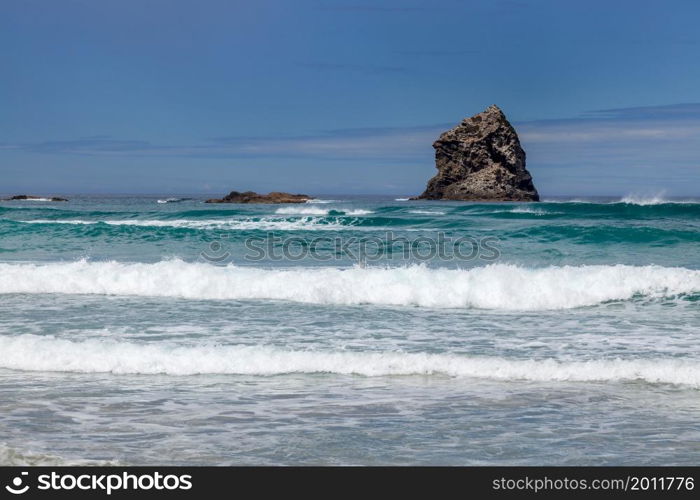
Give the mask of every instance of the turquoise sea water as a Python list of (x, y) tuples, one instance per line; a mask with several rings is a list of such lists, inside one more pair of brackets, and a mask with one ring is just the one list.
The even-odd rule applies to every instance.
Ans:
[(77, 196), (67, 203), (20, 201), (0, 203), (0, 463), (245, 464), (509, 464), (537, 465), (696, 464), (700, 451), (700, 204), (696, 199), (553, 199), (538, 204), (428, 202), (382, 197), (331, 197), (300, 205), (210, 205), (197, 198)]

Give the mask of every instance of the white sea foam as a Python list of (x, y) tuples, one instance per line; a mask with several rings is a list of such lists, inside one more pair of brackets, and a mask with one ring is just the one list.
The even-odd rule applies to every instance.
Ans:
[(608, 201), (604, 201), (592, 199), (542, 199), (542, 203), (555, 204), (613, 204), (624, 204), (645, 206), (649, 205), (672, 204), (700, 204), (700, 199), (695, 198), (681, 199), (671, 199), (667, 198), (662, 195), (645, 196), (641, 195), (627, 195), (618, 200)]
[(396, 198), (395, 201), (408, 201), (411, 199), (409, 198)]
[(489, 214), (506, 213), (525, 214), (541, 216), (544, 215), (559, 214), (562, 212), (556, 212), (545, 210), (539, 207), (525, 206), (517, 206), (512, 208), (492, 210), (488, 210), (481, 213)]
[(526, 206), (518, 206), (509, 211), (511, 213), (529, 214), (541, 216), (542, 215), (546, 215), (550, 213), (543, 209), (534, 207)]
[(109, 466), (120, 465), (115, 461), (81, 460), (66, 459), (55, 455), (23, 451), (19, 450), (0, 442), (0, 466), (89, 466)]
[(565, 199), (558, 199), (542, 198), (540, 201), (543, 203), (558, 204), (567, 204), (571, 203), (582, 204), (595, 204), (606, 203), (604, 202), (577, 198)]
[(161, 220), (138, 219), (126, 220), (91, 220), (69, 219), (41, 219), (17, 221), (28, 224), (59, 224), (88, 225), (103, 224), (115, 226), (162, 227), (201, 229), (248, 230), (269, 230), (338, 229), (353, 224), (352, 220), (343, 222), (335, 221), (321, 220), (317, 217), (306, 216), (292, 219), (268, 217), (253, 218), (197, 220), (187, 219)]
[(350, 210), (343, 210), (344, 214), (350, 216), (359, 216), (373, 214), (374, 212), (370, 210), (362, 209), (352, 209)]
[(52, 337), (25, 334), (0, 337), (0, 367), (13, 370), (92, 373), (189, 375), (202, 374), (274, 375), (296, 373), (328, 373), (348, 375), (375, 376), (436, 375), (504, 380), (557, 381), (625, 381), (640, 380), (652, 383), (682, 384), (700, 388), (700, 365), (694, 360), (667, 359), (645, 360), (641, 359), (625, 360), (620, 359), (579, 361), (535, 360), (516, 360), (497, 357), (475, 357), (463, 355), (393, 352), (354, 352), (347, 351), (325, 352), (301, 350), (295, 351), (263, 346), (207, 345), (187, 346), (165, 343), (136, 343), (107, 340), (85, 340), (76, 342)]
[(374, 212), (364, 209), (324, 209), (315, 207), (295, 206), (291, 206), (279, 208), (275, 211), (276, 214), (285, 215), (328, 215), (331, 211), (340, 215), (356, 216), (372, 214)]
[(279, 208), (275, 211), (276, 214), (291, 215), (301, 214), (306, 215), (326, 215), (329, 213), (329, 209), (325, 209), (321, 208), (304, 206), (292, 206)]
[(54, 201), (50, 198), (44, 198), (41, 197), (37, 198), (28, 198), (9, 200), (10, 201), (19, 201), (38, 202), (49, 202)]
[(466, 270), (433, 268), (418, 265), (393, 268), (358, 267), (352, 268), (293, 268), (275, 269), (229, 266), (224, 267), (173, 260), (150, 263), (93, 262), (82, 260), (69, 263), (0, 263), (0, 293), (46, 293), (176, 297), (191, 299), (238, 300), (248, 299), (269, 300), (283, 300), (306, 303), (347, 305), (364, 304), (445, 308), (477, 308), (511, 310), (535, 310), (564, 309), (595, 305), (612, 300), (626, 300), (639, 296), (658, 298), (700, 292), (700, 270), (646, 266), (605, 265), (552, 267), (532, 269), (503, 264), (495, 264)]
[(433, 210), (411, 210), (407, 213), (423, 215), (445, 215), (445, 212), (441, 211)]
[(699, 203), (698, 200), (673, 200), (665, 198), (663, 194), (658, 194), (653, 196), (628, 195), (622, 198), (618, 203), (630, 204), (644, 206), (666, 204), (695, 204)]
[(305, 202), (305, 203), (310, 204), (325, 204), (337, 202), (339, 200), (325, 199), (310, 199)]
[(191, 198), (182, 198), (173, 197), (164, 199), (159, 199), (158, 198), (157, 203), (162, 204), (170, 203), (174, 203), (191, 200), (189, 199)]

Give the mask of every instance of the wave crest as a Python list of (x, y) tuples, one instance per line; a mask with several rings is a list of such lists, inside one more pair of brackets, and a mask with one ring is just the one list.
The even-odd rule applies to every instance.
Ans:
[(183, 219), (168, 219), (164, 220), (154, 219), (106, 220), (58, 219), (44, 219), (24, 220), (16, 221), (24, 224), (91, 225), (103, 224), (109, 226), (125, 226), (151, 228), (180, 228), (210, 230), (276, 230), (287, 231), (311, 229), (315, 230), (332, 229), (341, 229), (356, 224), (354, 220), (334, 218), (323, 218), (307, 216), (293, 218), (275, 217), (255, 217), (232, 219), (213, 219), (205, 220)]
[(696, 361), (672, 359), (653, 360), (625, 359), (579, 361), (535, 360), (516, 360), (497, 357), (476, 357), (461, 355), (395, 352), (346, 352), (293, 351), (263, 346), (184, 346), (157, 344), (144, 344), (98, 340), (72, 341), (26, 334), (13, 337), (0, 337), (0, 349), (6, 355), (0, 358), (0, 367), (13, 370), (91, 373), (187, 375), (208, 374), (253, 375), (264, 376), (298, 373), (329, 373), (345, 375), (378, 376), (437, 375), (501, 380), (558, 381), (584, 382), (603, 381), (629, 381), (640, 380), (650, 383), (682, 384), (700, 388), (700, 368)]
[(661, 205), (668, 204), (697, 204), (698, 200), (680, 200), (676, 199), (674, 200), (666, 198), (663, 192), (650, 196), (631, 194), (627, 195), (620, 199), (618, 203), (643, 206)]
[(366, 215), (374, 213), (373, 211), (362, 209), (325, 209), (317, 207), (299, 206), (292, 206), (279, 208), (275, 211), (276, 214), (287, 215), (346, 215), (351, 216)]
[(604, 265), (551, 267), (531, 269), (508, 264), (496, 264), (464, 270), (426, 267), (422, 265), (394, 268), (301, 268), (269, 269), (229, 265), (225, 267), (172, 260), (150, 263), (93, 262), (82, 260), (69, 263), (0, 263), (0, 293), (48, 293), (175, 297), (191, 299), (238, 300), (248, 299), (288, 301), (319, 304), (347, 305), (368, 304), (391, 306), (415, 306), (441, 308), (476, 308), (510, 310), (535, 310), (564, 309), (595, 305), (610, 301), (631, 299), (637, 296), (660, 298), (700, 292), (700, 270), (646, 266)]

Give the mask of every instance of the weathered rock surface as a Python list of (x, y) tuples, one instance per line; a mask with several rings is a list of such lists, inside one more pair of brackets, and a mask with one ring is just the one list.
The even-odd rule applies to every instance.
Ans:
[(500, 109), (493, 104), (484, 111), (470, 118), (465, 119), (456, 127), (441, 134), (434, 144), (437, 175), (429, 180), (425, 192), (415, 199), (482, 201), (539, 201), (539, 195), (525, 166), (526, 156), (520, 144), (517, 134)]
[(311, 197), (303, 194), (293, 194), (281, 192), (273, 192), (266, 194), (259, 194), (251, 191), (243, 192), (232, 191), (222, 199), (212, 199), (206, 200), (206, 203), (264, 203), (268, 204), (281, 203), (303, 203), (311, 199)]
[(4, 199), (7, 200), (46, 200), (56, 202), (68, 201), (68, 199), (59, 197), (48, 197), (28, 195), (16, 195), (9, 198)]

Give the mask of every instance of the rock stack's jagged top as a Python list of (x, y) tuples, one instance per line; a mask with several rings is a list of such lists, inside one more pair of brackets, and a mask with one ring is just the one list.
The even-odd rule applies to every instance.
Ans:
[(426, 190), (417, 199), (434, 199), (480, 201), (539, 201), (539, 195), (525, 166), (526, 155), (521, 146), (517, 134), (500, 109), (493, 104), (484, 111), (470, 118), (464, 119), (458, 126), (441, 134), (438, 140), (434, 142), (437, 175), (429, 180)]

